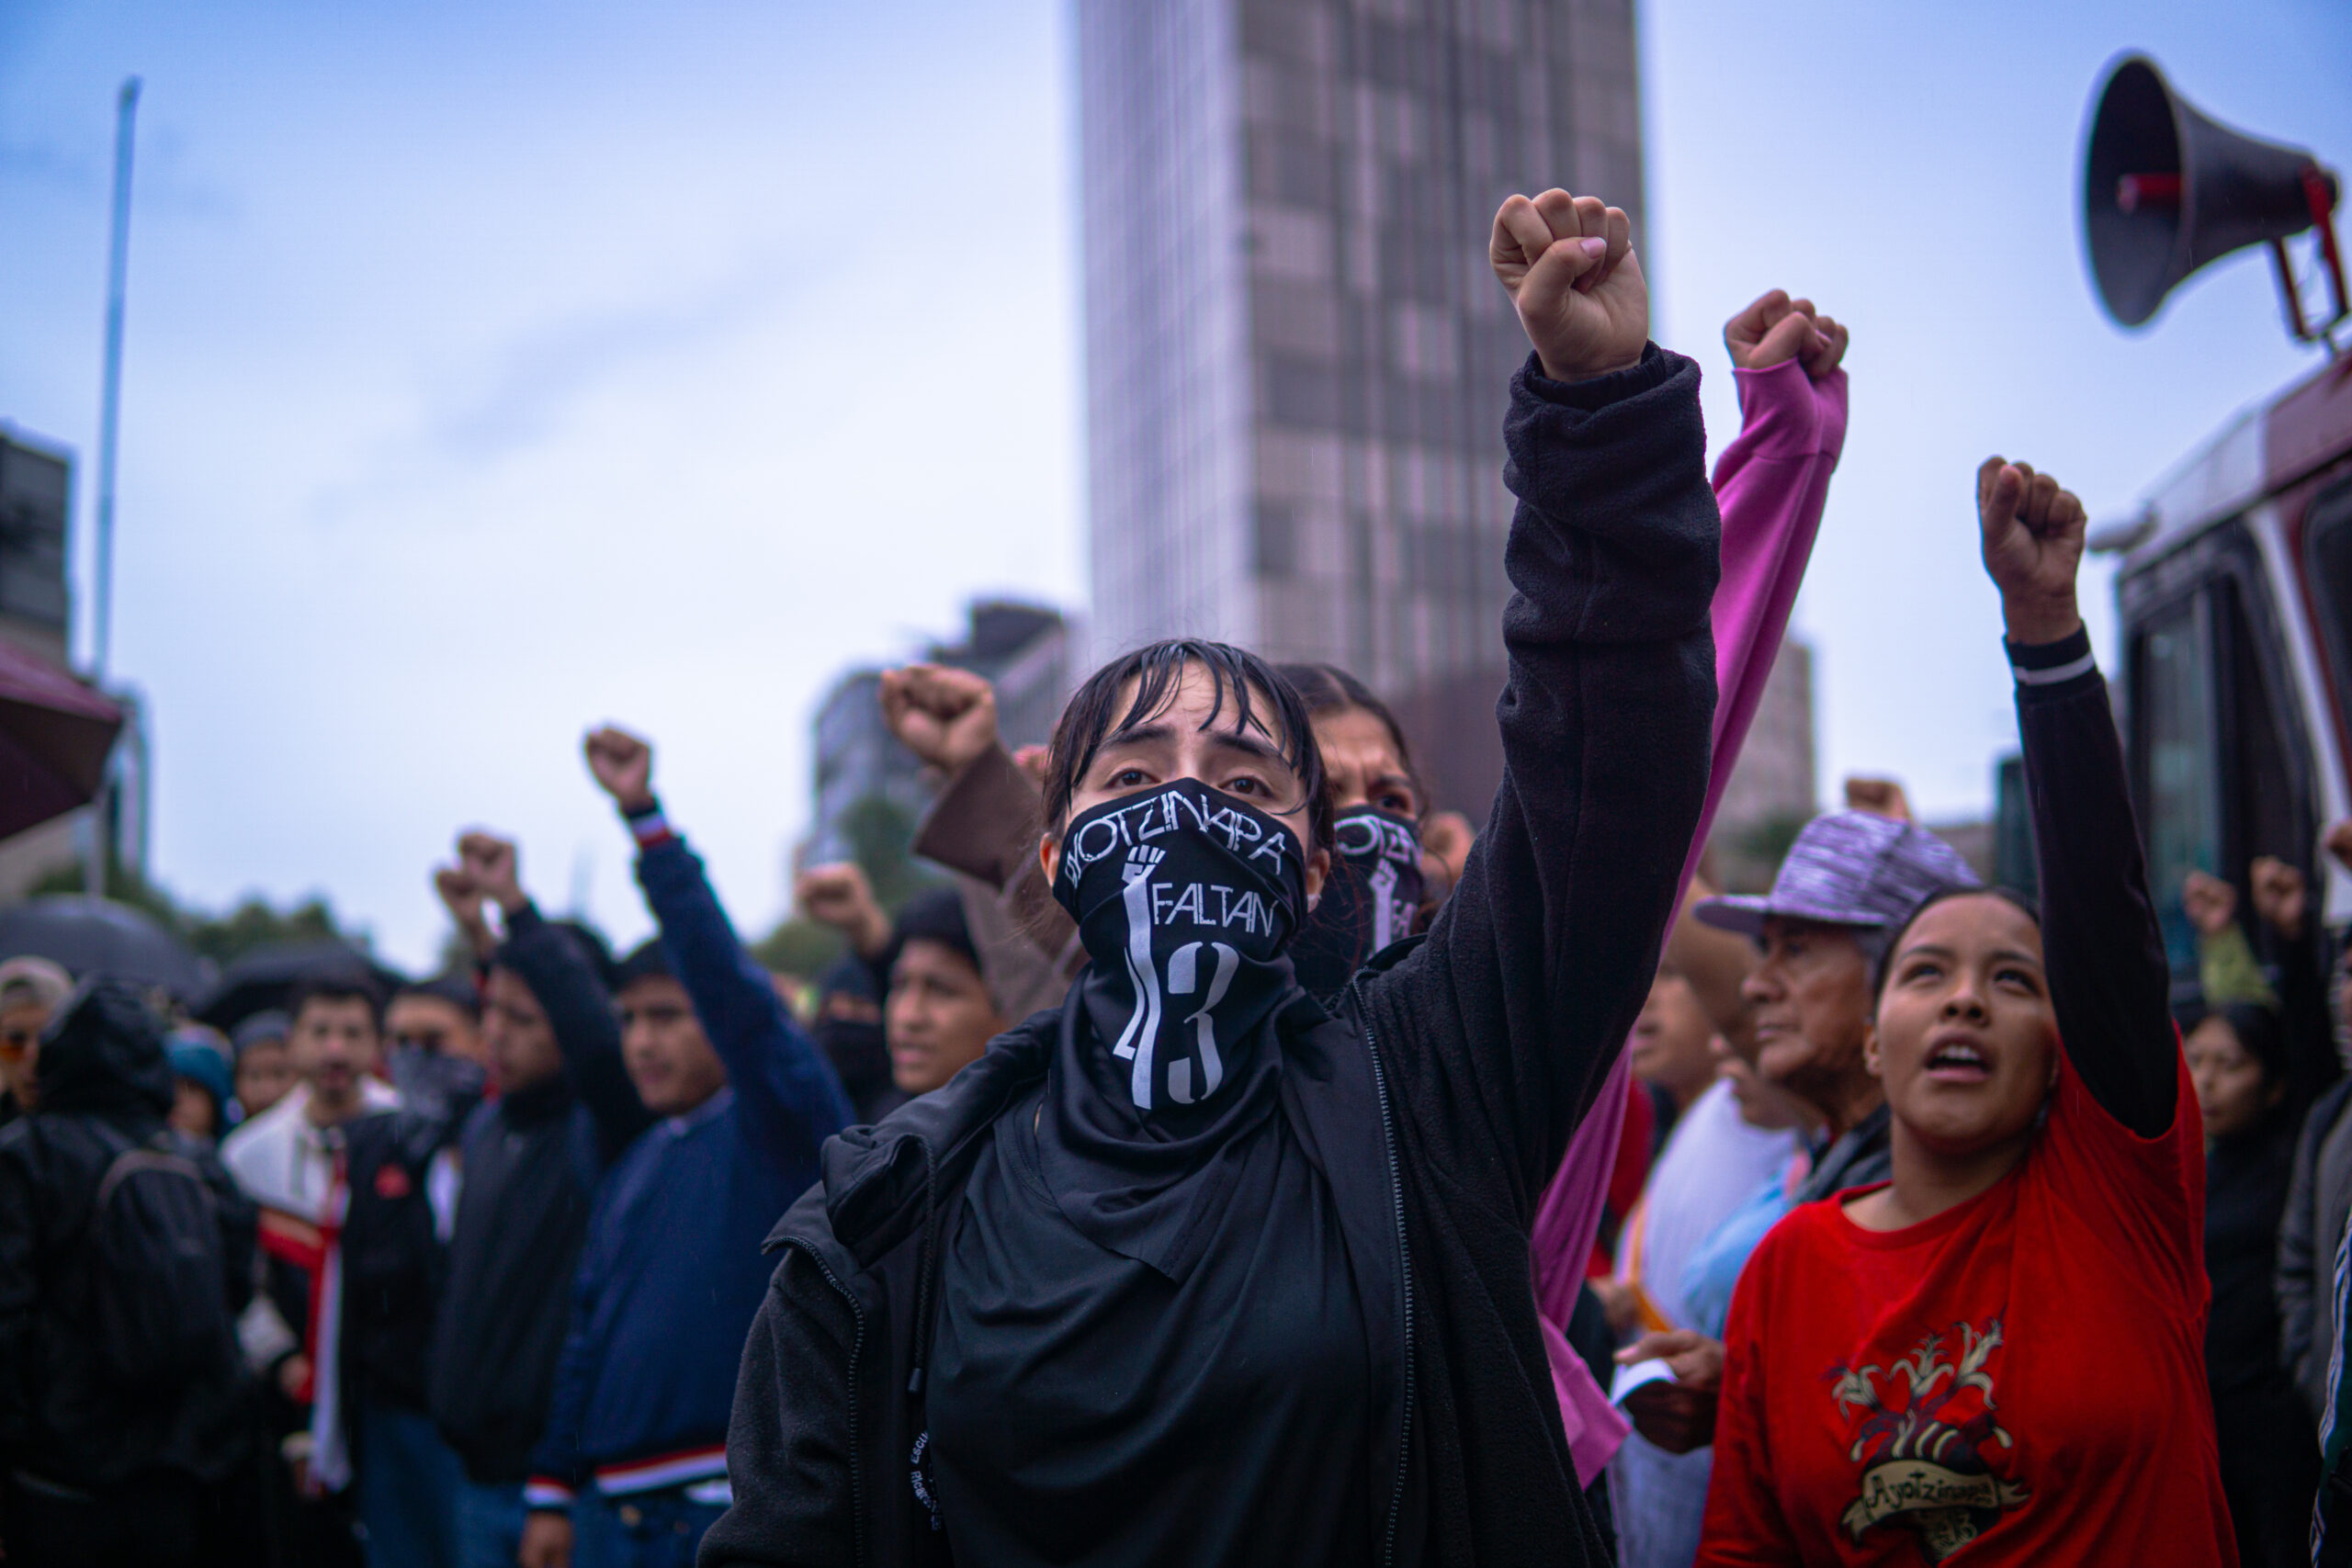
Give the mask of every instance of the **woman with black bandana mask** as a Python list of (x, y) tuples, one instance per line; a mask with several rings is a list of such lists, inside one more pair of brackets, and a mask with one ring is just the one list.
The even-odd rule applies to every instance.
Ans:
[[(1450, 890), (1473, 832), (1457, 812), (1430, 813), (1401, 727), (1383, 702), (1351, 675), (1329, 665), (1290, 664), (1278, 667), (1304, 701), (1326, 770), (1326, 794), (1335, 818), (1332, 873), (1289, 952), (1297, 978), (1311, 997), (1329, 1002), (1377, 952), (1420, 930)], [(1004, 922), (1026, 932), (1028, 943), (1047, 960), (1063, 959), (1068, 979), (1086, 962), (1074, 922), (1052, 897), (1034, 854), (1041, 826), (1042, 796), (1037, 782), (1002, 748), (991, 688), (984, 676), (951, 666), (916, 665), (884, 672), (881, 685), (886, 721), (900, 742), (944, 779), (913, 843), (917, 852), (995, 889)]]
[(1456, 889), (1425, 937), (1366, 967), (1327, 1009), (1299, 987), (1288, 949), (1328, 876), (1334, 829), (1308, 718), (1291, 683), (1250, 654), (1200, 641), (1154, 645), (1096, 672), (1062, 716), (1046, 782), (1039, 871), (1077, 924), (1090, 961), (1062, 1008), (1016, 1026), (947, 1087), (828, 1145), (825, 1177), (778, 1224), (776, 1277), (746, 1349), (729, 1446), (735, 1505), (703, 1543), (703, 1563), (1604, 1562), (1607, 1551), (1573, 1475), (1536, 1317), (1527, 1232), (1538, 1197), (1645, 997), (1707, 779), (1718, 521), (1705, 475), (1694, 366), (1647, 344), (1647, 299), (1623, 213), (1555, 191), (1498, 214), (1491, 255), (1538, 352), (1512, 384), (1507, 480), (1521, 498), (1507, 554), (1509, 684), (1498, 705), (1506, 777)]

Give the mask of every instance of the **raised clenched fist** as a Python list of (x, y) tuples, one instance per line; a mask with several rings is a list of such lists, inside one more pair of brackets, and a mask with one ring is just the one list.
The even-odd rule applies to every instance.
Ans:
[(888, 946), (892, 933), (889, 919), (878, 905), (864, 870), (853, 862), (808, 867), (798, 874), (795, 885), (795, 901), (807, 917), (840, 931), (862, 957), (876, 957)]
[(2184, 910), (2195, 929), (2204, 937), (2217, 936), (2227, 930), (2234, 918), (2238, 897), (2236, 888), (2229, 882), (2201, 871), (2190, 871), (2184, 879), (2181, 895)]
[(2249, 874), (2249, 899), (2257, 916), (2290, 942), (2301, 939), (2307, 909), (2307, 885), (2301, 871), (2277, 857), (2263, 856), (2253, 861)]
[(497, 944), (484, 910), (486, 894), (462, 864), (435, 868), (433, 881), (437, 895), (477, 960), (486, 960)]
[(1980, 467), (1977, 490), (1984, 562), (2002, 596), (2004, 616), (2010, 641), (2026, 646), (2057, 642), (2082, 626), (2075, 585), (2085, 547), (2086, 515), (2080, 501), (2049, 476), (1994, 456)]
[(1624, 212), (1591, 197), (1577, 197), (1555, 187), (1533, 198), (1514, 194), (1498, 209), (1490, 238), (1490, 263), (1510, 296), (1546, 376), (1560, 382), (1590, 379), (1639, 363), (1648, 338), (1649, 311), (1646, 284), (1630, 243), (1630, 220)]
[(1758, 371), (1792, 359), (1799, 360), (1810, 379), (1822, 380), (1838, 367), (1849, 343), (1848, 329), (1816, 310), (1811, 299), (1792, 299), (1784, 290), (1773, 289), (1752, 302), (1724, 323), (1724, 344), (1736, 367)]
[(484, 831), (473, 830), (462, 835), (458, 843), (460, 867), (481, 891), (509, 916), (518, 913), (529, 901), (519, 886), (519, 860), (516, 843)]
[(648, 809), (655, 803), (650, 783), (653, 753), (649, 743), (633, 734), (613, 727), (604, 727), (586, 736), (582, 751), (595, 782), (625, 813)]
[(887, 724), (899, 742), (924, 762), (953, 774), (999, 744), (999, 725), (993, 688), (986, 679), (969, 671), (932, 664), (918, 664), (883, 672), (880, 682), (880, 699)]
[(1910, 822), (1913, 818), (1904, 786), (1896, 780), (1855, 775), (1844, 780), (1843, 790), (1847, 808), (1902, 822)]

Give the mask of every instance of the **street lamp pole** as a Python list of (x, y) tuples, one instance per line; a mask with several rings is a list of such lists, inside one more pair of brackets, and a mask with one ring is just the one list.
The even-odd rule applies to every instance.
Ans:
[[(141, 80), (130, 75), (119, 89), (109, 254), (96, 491), (93, 679), (104, 682), (110, 652), (112, 576), (118, 442), (135, 120)], [(110, 758), (108, 771), (92, 807), (90, 852), (85, 865), (85, 886), (93, 897), (105, 895), (115, 806)]]

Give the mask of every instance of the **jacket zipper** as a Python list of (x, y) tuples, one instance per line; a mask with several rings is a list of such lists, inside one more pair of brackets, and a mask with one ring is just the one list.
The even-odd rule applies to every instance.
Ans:
[(862, 1451), (858, 1438), (857, 1372), (866, 1335), (866, 1316), (855, 1296), (844, 1285), (818, 1250), (797, 1242), (787, 1242), (811, 1259), (830, 1286), (848, 1303), (855, 1325), (849, 1362), (847, 1417), (853, 1513), (854, 1552), (858, 1561), (866, 1561), (865, 1531), (862, 1500)]
[(1409, 1447), (1415, 1382), (1414, 1356), (1414, 1297), (1399, 1163), (1388, 1090), (1377, 1047), (1369, 1022), (1362, 1026), (1373, 1068), (1391, 1187), (1393, 1213), (1398, 1248), (1404, 1310), (1404, 1387), (1396, 1473), (1380, 1562), (1393, 1566), (1409, 1464)]

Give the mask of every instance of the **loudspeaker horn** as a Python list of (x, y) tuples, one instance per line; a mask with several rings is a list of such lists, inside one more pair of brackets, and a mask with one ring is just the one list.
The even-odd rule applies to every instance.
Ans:
[[(2312, 338), (2346, 315), (2343, 273), (2330, 219), (2339, 191), (2335, 175), (2321, 167), (2310, 152), (2249, 135), (2211, 119), (2172, 89), (2153, 60), (2131, 54), (2113, 64), (2096, 100), (2086, 150), (2083, 197), (2086, 246), (2102, 301), (2112, 317), (2125, 326), (2140, 326), (2154, 315), (2168, 293), (2201, 266), (2245, 247), (2267, 242), (2272, 247), (2293, 329), (2299, 338)], [(2307, 324), (2283, 241), (2315, 227), (2334, 288), (2335, 315), (2325, 323)]]

